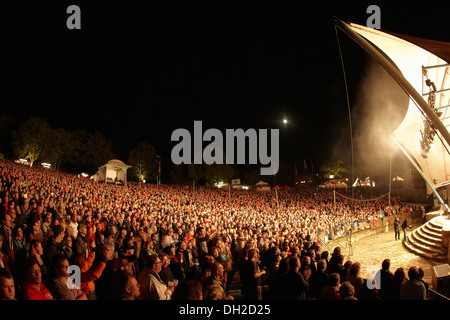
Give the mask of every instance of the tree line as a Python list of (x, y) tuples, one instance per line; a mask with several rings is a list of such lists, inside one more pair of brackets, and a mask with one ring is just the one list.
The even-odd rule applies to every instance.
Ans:
[[(44, 162), (49, 163), (56, 169), (72, 173), (77, 173), (86, 172), (90, 174), (97, 172), (98, 167), (115, 158), (112, 141), (108, 140), (102, 133), (98, 131), (91, 133), (81, 129), (71, 131), (61, 128), (52, 128), (45, 119), (35, 117), (31, 117), (19, 125), (17, 129), (11, 131), (10, 137), (11, 145), (10, 151), (13, 157), (27, 159), (32, 166), (35, 162)], [(158, 160), (155, 148), (151, 145), (147, 143), (139, 143), (129, 152), (127, 160), (132, 167), (130, 171), (131, 178), (140, 179), (138, 178), (156, 179), (157, 175)], [(1, 152), (8, 149), (3, 140)]]
[[(70, 131), (62, 128), (52, 128), (45, 119), (35, 117), (31, 117), (12, 130), (11, 120), (3, 116), (0, 120), (0, 130), (3, 135), (3, 139), (0, 143), (0, 153), (11, 152), (13, 158), (25, 158), (32, 164), (37, 161), (51, 163), (53, 168), (75, 174), (83, 172), (93, 174), (98, 171), (98, 167), (115, 158), (112, 141), (108, 140), (101, 132), (97, 131), (93, 133), (80, 129)], [(296, 169), (294, 164), (285, 162), (281, 159), (279, 173), (275, 176), (261, 176), (258, 169), (250, 166), (245, 167), (226, 164), (189, 164), (173, 165), (169, 170), (165, 169), (163, 180), (168, 183), (179, 184), (212, 185), (217, 182), (229, 182), (233, 179), (240, 178), (242, 183), (252, 185), (262, 180), (272, 185), (293, 185)], [(136, 181), (146, 180), (154, 182), (161, 178), (161, 161), (154, 146), (146, 142), (141, 142), (134, 146), (128, 154), (126, 163), (133, 167), (129, 169), (128, 179)], [(347, 173), (342, 161), (324, 163), (319, 171), (323, 176), (327, 177), (332, 174), (337, 177)], [(8, 129), (9, 132), (10, 148), (8, 149), (5, 136)]]
[[(13, 130), (12, 120), (2, 116), (0, 128), (6, 136), (6, 131), (9, 131), (10, 147), (4, 139), (0, 143), (0, 153), (10, 153), (14, 159), (22, 158), (28, 160), (31, 165), (37, 162), (51, 164), (52, 168), (76, 174), (86, 172), (91, 175), (95, 173), (101, 165), (116, 157), (113, 151), (113, 143), (109, 140), (99, 131), (92, 133), (79, 129), (70, 131), (62, 128), (52, 128), (46, 120), (38, 117), (31, 117), (19, 125)], [(209, 166), (203, 165), (175, 165), (166, 174), (167, 182), (178, 184), (210, 185), (221, 180), (228, 182), (239, 174), (232, 165), (214, 165)], [(136, 181), (141, 181), (145, 180), (154, 182), (161, 177), (161, 166), (160, 159), (154, 146), (146, 142), (141, 142), (131, 149), (126, 160), (127, 164), (133, 166), (128, 171), (128, 179)], [(256, 181), (259, 177), (253, 177), (254, 172), (247, 174), (247, 180)]]

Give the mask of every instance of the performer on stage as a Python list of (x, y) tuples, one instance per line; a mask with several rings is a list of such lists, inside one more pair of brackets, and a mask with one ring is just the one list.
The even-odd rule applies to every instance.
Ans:
[(399, 218), (396, 217), (394, 221), (394, 227), (395, 239), (396, 241), (401, 239), (400, 232), (400, 222)]

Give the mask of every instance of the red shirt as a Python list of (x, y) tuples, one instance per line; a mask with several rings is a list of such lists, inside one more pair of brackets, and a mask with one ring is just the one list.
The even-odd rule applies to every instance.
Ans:
[(39, 291), (36, 287), (36, 286), (27, 282), (23, 282), (22, 293), (22, 298), (25, 300), (54, 300), (54, 299), (50, 292), (42, 282), (40, 285)]

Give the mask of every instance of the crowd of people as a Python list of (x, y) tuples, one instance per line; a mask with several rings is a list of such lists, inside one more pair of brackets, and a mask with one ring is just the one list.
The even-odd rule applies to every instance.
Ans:
[[(365, 290), (371, 286), (360, 276), (361, 265), (357, 262), (345, 261), (338, 247), (332, 252), (323, 249), (321, 240), (339, 235), (363, 222), (372, 222), (384, 216), (412, 209), (397, 198), (391, 198), (390, 208), (386, 199), (358, 192), (357, 197), (374, 200), (357, 202), (342, 196), (336, 201), (330, 191), (313, 188), (279, 190), (265, 193), (198, 187), (128, 183), (127, 187), (106, 184), (62, 172), (26, 166), (5, 160), (0, 160), (0, 298), (31, 300), (108, 300), (112, 299), (133, 300), (210, 300), (235, 299), (230, 293), (231, 284), (238, 278), (243, 299), (256, 300), (264, 298), (283, 299), (426, 299), (426, 285), (421, 280), (421, 269), (397, 270), (392, 274), (389, 270), (389, 262), (383, 261), (381, 289)], [(270, 290), (263, 294), (263, 284)]]

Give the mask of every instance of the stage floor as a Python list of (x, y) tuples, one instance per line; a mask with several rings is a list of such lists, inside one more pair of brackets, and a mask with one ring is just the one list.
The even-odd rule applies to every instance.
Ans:
[[(370, 235), (364, 235), (364, 233), (357, 233), (353, 235), (353, 241), (352, 245), (353, 253), (350, 257), (346, 239), (342, 238), (337, 241), (347, 249), (342, 249), (345, 254), (345, 261), (350, 260), (354, 262), (359, 261), (362, 267), (361, 274), (365, 278), (373, 274), (373, 270), (379, 270), (384, 259), (388, 258), (391, 262), (391, 271), (393, 274), (398, 267), (404, 267), (406, 274), (410, 266), (422, 267), (425, 272), (424, 281), (431, 284), (433, 271), (433, 265), (441, 264), (425, 259), (407, 250), (403, 245), (401, 240), (395, 240), (394, 231), (390, 229), (386, 232), (382, 232)], [(412, 229), (407, 230), (407, 235), (411, 232), (421, 224), (413, 225)], [(334, 242), (328, 244), (331, 249), (338, 245)], [(401, 235), (403, 240), (403, 231)]]

